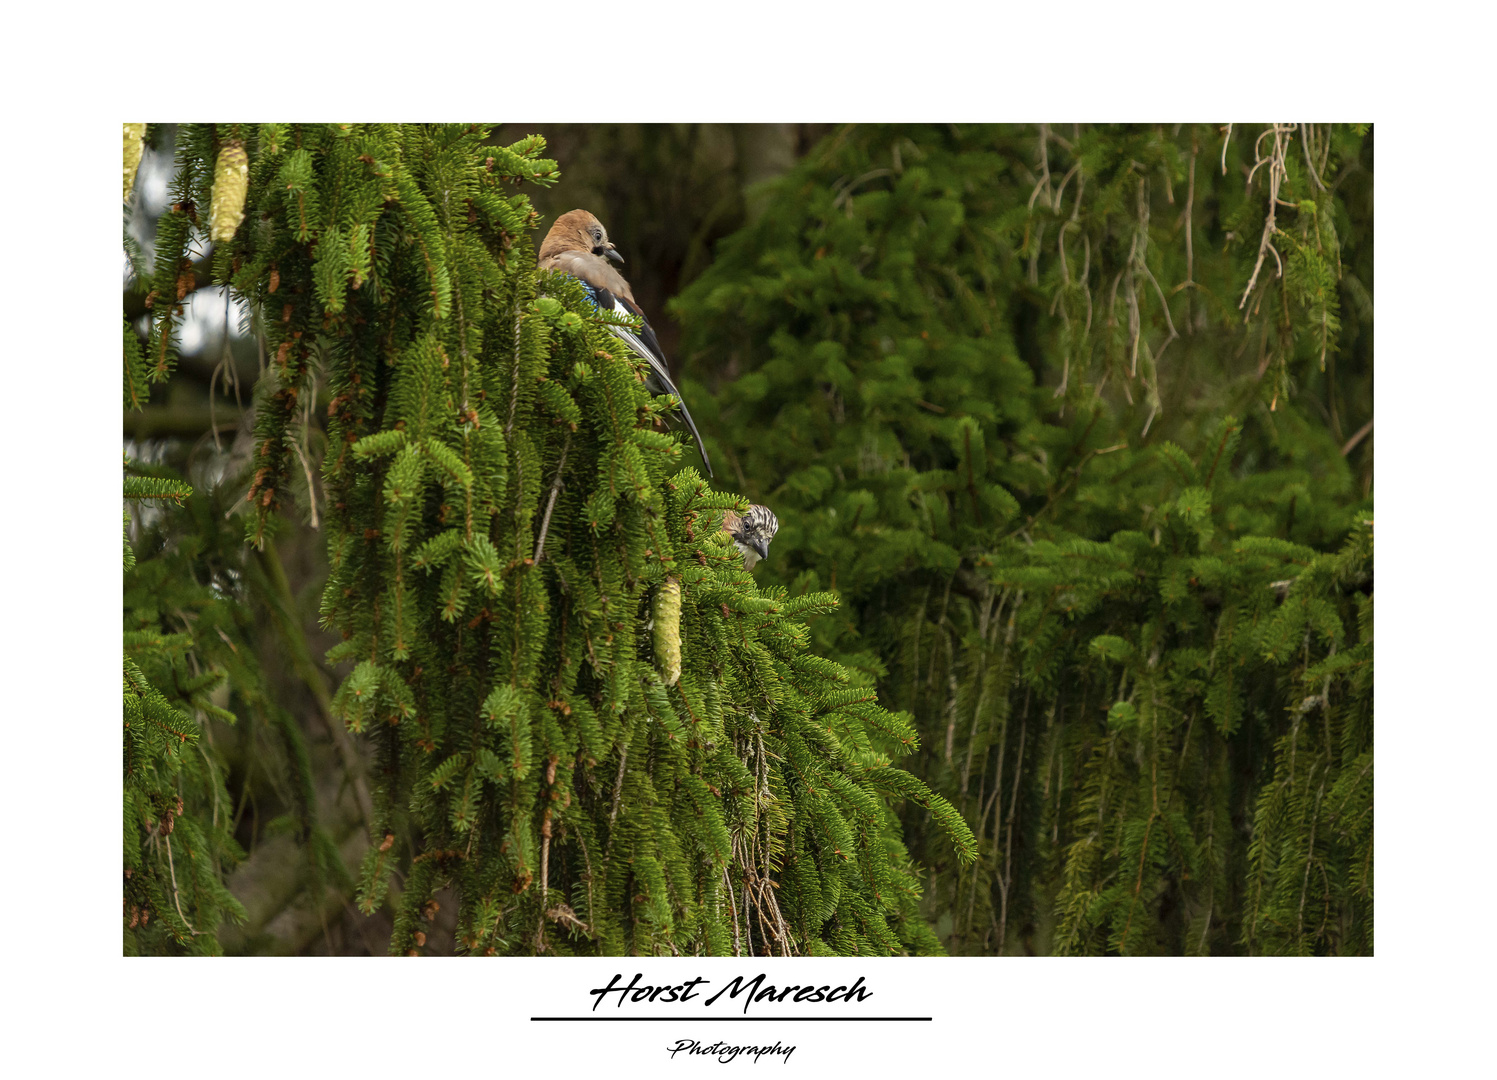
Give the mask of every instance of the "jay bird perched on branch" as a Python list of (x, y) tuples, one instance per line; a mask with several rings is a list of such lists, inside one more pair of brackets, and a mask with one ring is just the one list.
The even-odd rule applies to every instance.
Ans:
[(579, 280), (592, 301), (599, 309), (641, 318), (641, 325), (638, 333), (626, 327), (609, 324), (608, 329), (632, 348), (651, 368), (645, 387), (654, 395), (673, 394), (680, 403), (680, 411), (699, 449), (708, 474), (713, 475), (710, 460), (690, 413), (672, 380), (656, 335), (634, 299), (630, 285), (609, 262), (622, 265), (624, 261), (608, 238), (606, 230), (592, 213), (578, 209), (563, 214), (553, 223), (541, 246), (538, 261), (539, 269), (561, 271)]

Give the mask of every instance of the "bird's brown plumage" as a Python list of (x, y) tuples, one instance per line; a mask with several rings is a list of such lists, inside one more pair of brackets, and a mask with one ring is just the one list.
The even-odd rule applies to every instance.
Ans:
[(649, 364), (650, 373), (646, 379), (646, 387), (653, 395), (672, 394), (679, 400), (681, 414), (696, 443), (709, 476), (713, 474), (711, 463), (691, 414), (669, 374), (669, 368), (657, 337), (635, 300), (628, 282), (608, 261), (623, 262), (599, 220), (588, 211), (577, 209), (560, 215), (547, 232), (538, 255), (538, 269), (566, 273), (588, 285), (599, 308), (611, 311), (621, 308), (622, 312), (640, 319), (639, 331), (609, 323), (608, 330), (623, 340)]
[(606, 257), (595, 253), (595, 249), (613, 250), (605, 229), (592, 213), (578, 209), (563, 214), (554, 222), (543, 241), (538, 257), (538, 268), (565, 272), (626, 301), (629, 307), (638, 310), (628, 281), (606, 261)]

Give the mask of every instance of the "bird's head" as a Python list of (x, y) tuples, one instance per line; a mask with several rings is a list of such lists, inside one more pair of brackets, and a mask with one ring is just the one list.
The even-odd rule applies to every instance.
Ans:
[(543, 241), (539, 255), (541, 259), (565, 251), (585, 251), (622, 265), (624, 261), (608, 238), (607, 231), (598, 219), (588, 211), (578, 209), (567, 212), (556, 219)]
[(769, 545), (778, 529), (777, 517), (766, 506), (755, 504), (741, 517), (731, 513), (725, 516), (724, 526), (743, 555), (745, 569), (752, 570), (759, 560), (768, 558)]

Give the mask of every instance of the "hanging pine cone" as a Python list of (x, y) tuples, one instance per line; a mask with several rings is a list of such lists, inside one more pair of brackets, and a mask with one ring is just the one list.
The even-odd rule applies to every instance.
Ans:
[(248, 180), (248, 157), (241, 143), (234, 141), (224, 145), (219, 154), (215, 170), (210, 219), (210, 239), (215, 242), (230, 241), (244, 217), (243, 209), (247, 194)]
[(123, 128), (123, 198), (127, 203), (133, 191), (134, 183), (143, 154), (143, 141), (147, 125), (143, 123), (124, 123)]
[(669, 578), (658, 587), (655, 597), (653, 617), (654, 648), (658, 665), (666, 685), (675, 685), (680, 678), (682, 661), (680, 629), (681, 599), (681, 589), (678, 580)]

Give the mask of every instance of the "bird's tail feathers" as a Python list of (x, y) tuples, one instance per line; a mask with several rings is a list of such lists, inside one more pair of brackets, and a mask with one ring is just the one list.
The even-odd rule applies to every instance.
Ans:
[(608, 329), (616, 336), (622, 339), (642, 358), (648, 363), (654, 377), (661, 385), (664, 392), (675, 396), (679, 404), (681, 414), (697, 446), (709, 476), (714, 477), (709, 456), (699, 432), (679, 390), (673, 382), (665, 366), (634, 332), (626, 327), (609, 324)]

